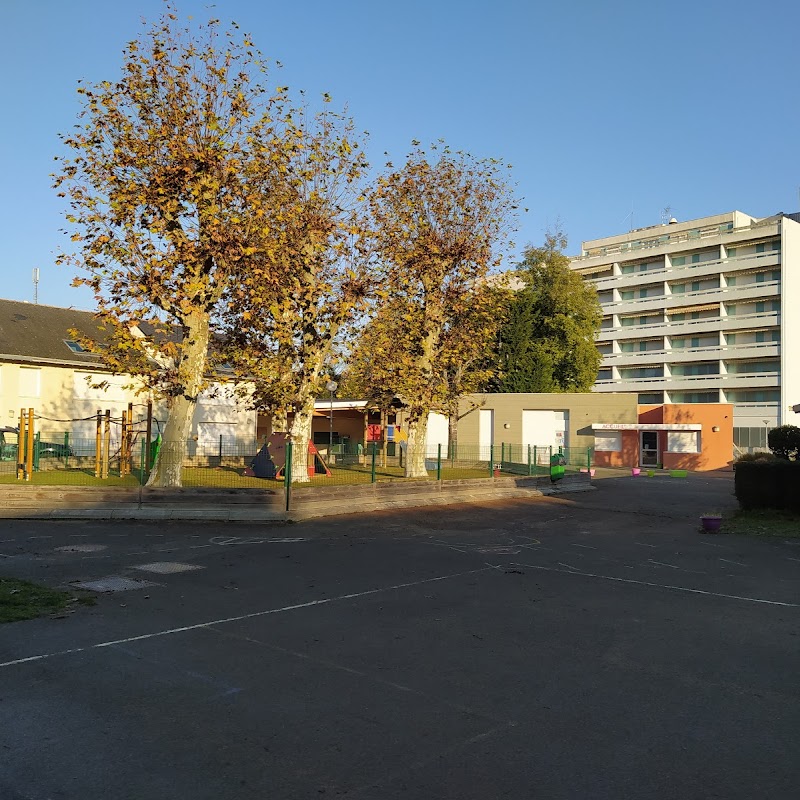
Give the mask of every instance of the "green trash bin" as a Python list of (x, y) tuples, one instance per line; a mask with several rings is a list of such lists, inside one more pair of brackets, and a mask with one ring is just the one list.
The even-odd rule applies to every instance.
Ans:
[(563, 454), (559, 452), (551, 455), (550, 462), (550, 474), (551, 482), (555, 483), (563, 478), (565, 474), (566, 459)]

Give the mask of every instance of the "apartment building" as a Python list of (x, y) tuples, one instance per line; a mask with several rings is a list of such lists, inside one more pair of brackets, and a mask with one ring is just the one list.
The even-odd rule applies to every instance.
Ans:
[(640, 404), (732, 403), (735, 444), (741, 448), (765, 447), (767, 430), (779, 424), (800, 424), (800, 415), (791, 409), (800, 402), (800, 247), (800, 214), (781, 214), (761, 219), (737, 211), (695, 220), (658, 225), (583, 243), (582, 254), (571, 259), (571, 266), (596, 287), (604, 315), (596, 345), (604, 357), (594, 392), (636, 392)]

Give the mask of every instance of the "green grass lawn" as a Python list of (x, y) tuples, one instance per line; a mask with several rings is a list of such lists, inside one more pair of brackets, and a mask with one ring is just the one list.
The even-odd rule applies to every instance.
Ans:
[(800, 538), (800, 515), (785, 511), (775, 510), (753, 510), (749, 511), (739, 510), (724, 517), (721, 529), (723, 533), (729, 533), (763, 537)]
[(19, 621), (57, 612), (65, 608), (69, 602), (75, 599), (71, 594), (41, 586), (25, 581), (9, 578), (0, 578), (0, 623)]
[[(6, 470), (0, 473), (0, 484), (46, 486), (135, 487), (141, 484), (138, 470), (122, 478), (113, 475), (105, 479), (96, 478), (93, 469), (51, 469), (32, 473), (31, 481), (17, 481), (16, 471)], [(244, 476), (242, 467), (188, 467), (183, 470), (183, 486), (188, 487), (246, 488), (279, 488), (283, 486), (283, 480), (264, 479)], [(299, 486), (337, 485), (355, 485), (371, 483), (371, 464), (357, 465), (342, 468), (332, 467), (330, 476), (316, 475)], [(441, 474), (442, 480), (470, 479), (491, 477), (486, 468), (470, 466), (447, 466), (443, 464)], [(403, 468), (394, 466), (376, 466), (376, 481), (403, 480)], [(436, 470), (428, 470), (428, 478), (436, 479)], [(501, 471), (501, 477), (514, 477), (515, 473)], [(541, 474), (548, 474), (543, 468)]]

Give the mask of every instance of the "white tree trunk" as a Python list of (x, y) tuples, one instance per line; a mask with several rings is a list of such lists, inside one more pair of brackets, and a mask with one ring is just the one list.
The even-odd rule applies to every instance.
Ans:
[(425, 412), (418, 416), (414, 415), (409, 417), (408, 426), (408, 437), (406, 458), (404, 468), (404, 478), (427, 478), (428, 474), (425, 465), (427, 429), (428, 416)]
[(182, 345), (182, 354), (178, 369), (178, 377), (183, 393), (174, 397), (170, 406), (161, 445), (147, 484), (152, 487), (182, 487), (182, 468), (198, 395), (203, 382), (209, 341), (209, 316), (207, 312), (197, 311), (185, 322), (188, 330)]
[(292, 462), (291, 483), (307, 482), (309, 478), (308, 469), (308, 450), (311, 434), (314, 405), (314, 398), (306, 398), (300, 408), (294, 415), (289, 431), (292, 443)]

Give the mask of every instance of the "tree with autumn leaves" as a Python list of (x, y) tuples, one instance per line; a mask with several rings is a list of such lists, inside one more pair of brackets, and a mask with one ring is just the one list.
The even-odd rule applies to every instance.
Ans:
[(134, 375), (146, 389), (168, 400), (169, 414), (150, 485), (178, 486), (197, 397), (213, 380), (217, 364), (232, 364), (255, 408), (293, 414), (292, 433), (298, 455), (297, 476), (302, 477), (314, 401), (337, 346), (370, 299), (384, 298), (377, 315), (393, 325), (384, 384), (406, 401), (410, 424), (407, 475), (423, 475), (427, 414), (475, 385), (483, 350), (497, 327), (496, 298), (485, 277), (496, 261), (513, 203), (500, 165), (435, 147), (430, 156), (417, 147), (399, 170), (390, 165), (372, 188), (364, 187), (367, 164), (350, 120), (329, 112), (314, 115), (290, 102), (287, 87), (270, 88), (264, 60), (238, 28), (223, 33), (214, 19), (194, 32), (179, 27), (171, 5), (162, 19), (125, 49), (121, 79), (78, 86), (84, 102), (79, 126), (62, 140), (68, 149), (54, 183), (70, 205), (67, 217), (77, 252), (61, 254), (59, 261), (79, 268), (77, 282), (94, 290), (101, 332), (93, 344), (113, 372)]
[[(257, 255), (250, 270), (242, 273), (227, 307), (223, 336), (229, 361), (242, 382), (244, 396), (258, 409), (271, 411), (274, 419), (283, 420), (293, 443), (292, 481), (307, 481), (307, 451), (310, 438), (315, 399), (321, 394), (343, 333), (364, 310), (374, 284), (363, 187), (366, 164), (362, 143), (350, 120), (329, 111), (294, 122), (295, 145), (286, 177), (281, 226), (275, 226), (276, 247)], [(271, 279), (265, 276), (282, 275), (281, 293), (276, 293)]]
[[(304, 244), (290, 232), (305, 228), (314, 212), (299, 196), (297, 170), (330, 142), (319, 128), (311, 136), (302, 122), (304, 111), (290, 105), (287, 87), (269, 88), (265, 62), (248, 37), (234, 29), (221, 33), (216, 19), (197, 30), (181, 29), (170, 5), (162, 19), (125, 49), (121, 79), (78, 86), (84, 104), (76, 131), (62, 138), (71, 154), (63, 157), (54, 185), (69, 202), (68, 220), (78, 252), (62, 254), (58, 261), (76, 266), (81, 273), (74, 283), (93, 289), (101, 332), (93, 344), (114, 372), (136, 375), (147, 389), (168, 400), (169, 414), (160, 451), (150, 478), (150, 485), (178, 487), (197, 398), (212, 379), (216, 362), (229, 360), (223, 340), (216, 336), (231, 305), (241, 304), (241, 319), (246, 322), (256, 301), (279, 319), (304, 267), (286, 252), (287, 242), (307, 251), (325, 223), (319, 222)], [(242, 285), (252, 288), (243, 299)]]
[(408, 449), (404, 467), (406, 477), (426, 477), (425, 459), (428, 413), (438, 410), (451, 415), (460, 395), (477, 389), (485, 380), (484, 366), (502, 317), (502, 292), (488, 280), (491, 269), (499, 264), (515, 202), (506, 177), (506, 168), (496, 160), (482, 160), (435, 145), (428, 154), (417, 145), (399, 169), (390, 163), (369, 197), (374, 245), (383, 300), (359, 342), (348, 367), (348, 387), (380, 402), (381, 397), (395, 396), (403, 403), (407, 422)]

